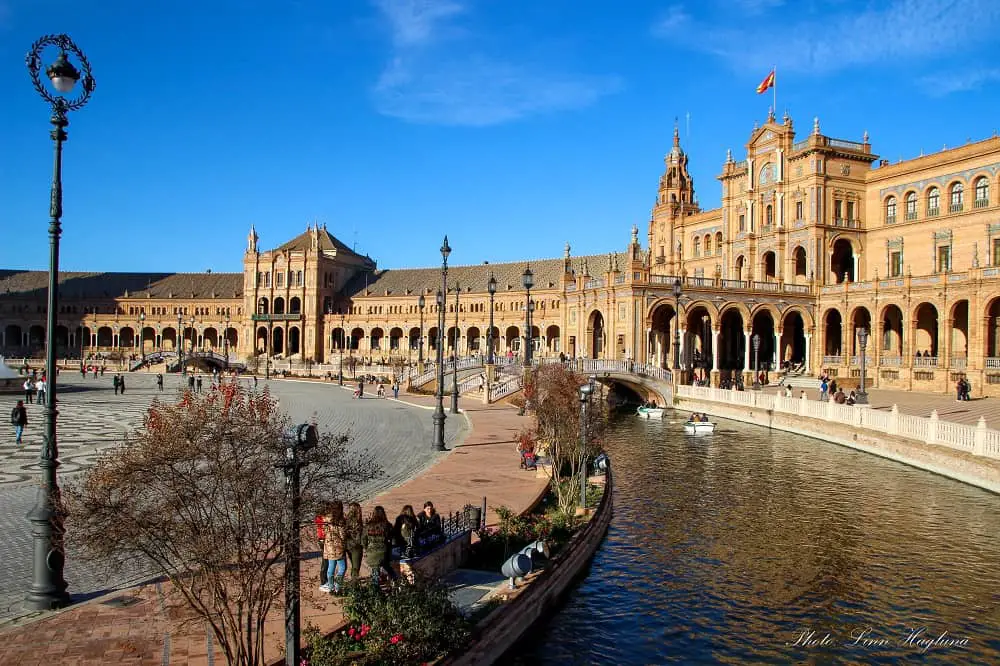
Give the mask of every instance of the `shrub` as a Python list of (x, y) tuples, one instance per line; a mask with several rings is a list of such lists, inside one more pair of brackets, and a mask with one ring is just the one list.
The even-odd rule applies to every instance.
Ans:
[(402, 581), (387, 590), (364, 582), (348, 586), (343, 608), (350, 627), (330, 637), (320, 636), (314, 629), (308, 636), (309, 666), (339, 666), (343, 664), (360, 664), (365, 666), (379, 664), (416, 664), (430, 661), (451, 650), (464, 646), (470, 637), (470, 625), (450, 599), (446, 588), (441, 582), (419, 581), (412, 583)]

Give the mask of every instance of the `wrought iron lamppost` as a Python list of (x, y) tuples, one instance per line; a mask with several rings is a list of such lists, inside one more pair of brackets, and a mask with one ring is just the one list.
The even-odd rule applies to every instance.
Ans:
[(343, 353), (347, 338), (346, 334), (345, 323), (346, 319), (344, 314), (341, 314), (341, 323), (340, 358), (338, 382), (339, 386), (343, 386)]
[(186, 376), (186, 368), (184, 362), (184, 352), (183, 345), (184, 331), (182, 321), (182, 315), (178, 311), (177, 320), (177, 334), (175, 338), (175, 345), (179, 363), (181, 376)]
[(460, 285), (456, 280), (455, 287), (455, 333), (453, 347), (453, 356), (454, 360), (452, 393), (451, 406), (451, 414), (459, 414), (458, 397), (458, 362), (459, 356), (458, 352), (460, 335), (459, 326), (459, 305)]
[(145, 361), (145, 357), (143, 341), (143, 336), (145, 315), (144, 312), (140, 312), (139, 317), (139, 325), (138, 338), (137, 343), (139, 348), (140, 354), (140, 359), (143, 363)]
[(590, 397), (595, 389), (589, 381), (579, 387), (580, 413), (580, 466), (579, 470), (581, 475), (580, 504), (581, 509), (585, 509), (586, 505), (586, 472), (585, 468), (586, 462), (587, 434), (587, 409)]
[(497, 287), (497, 282), (491, 270), (487, 286), (489, 295), (489, 327), (487, 337), (487, 364), (493, 365), (494, 361), (493, 339), (494, 319), (494, 299)]
[(225, 368), (228, 373), (229, 367), (229, 352), (228, 333), (230, 326), (231, 321), (229, 314), (227, 310), (226, 319), (226, 324), (223, 337), (225, 360)]
[(680, 370), (680, 332), (679, 328), (680, 304), (680, 298), (682, 291), (682, 287), (680, 278), (676, 278), (673, 287), (673, 293), (675, 300), (674, 349), (673, 360), (673, 370)]
[(868, 396), (865, 384), (866, 360), (866, 346), (869, 335), (868, 328), (862, 327), (857, 330), (858, 343), (860, 350), (860, 376), (859, 389), (855, 396), (855, 405), (865, 405), (869, 404)]
[(193, 359), (196, 349), (196, 345), (198, 336), (195, 328), (196, 324), (196, 318), (192, 315), (190, 322), (192, 332), (191, 339), (191, 355)]
[(761, 390), (761, 385), (759, 379), (759, 350), (761, 339), (758, 334), (754, 333), (751, 339), (752, 346), (754, 354), (752, 390), (758, 391)]
[[(65, 606), (70, 600), (64, 575), (65, 562), (63, 517), (57, 509), (60, 493), (57, 477), (58, 459), (57, 428), (57, 368), (55, 332), (57, 327), (59, 251), (62, 210), (62, 145), (67, 140), (68, 112), (81, 109), (88, 101), (95, 87), (90, 65), (84, 53), (64, 34), (43, 36), (33, 44), (26, 58), (26, 63), (34, 88), (51, 107), (50, 123), (54, 126), (50, 136), (54, 143), (54, 164), (50, 198), (50, 222), (49, 226), (50, 256), (48, 283), (46, 346), (46, 377), (48, 396), (45, 407), (46, 424), (39, 464), (42, 478), (36, 496), (36, 503), (27, 516), (32, 525), (33, 553), (33, 576), (24, 605), (33, 610), (47, 610)], [(40, 73), (42, 68), (41, 55), (46, 46), (58, 48), (59, 53), (54, 63), (43, 70), (56, 94), (43, 82)], [(64, 97), (82, 77), (82, 89), (75, 98)], [(71, 53), (81, 66), (82, 72), (66, 59)]]
[(440, 249), (443, 260), (442, 265), (442, 289), (437, 293), (436, 300), (438, 307), (438, 333), (437, 356), (438, 372), (435, 410), (433, 416), (434, 445), (437, 451), (445, 451), (444, 432), (446, 417), (443, 406), (444, 361), (443, 350), (444, 346), (445, 306), (447, 291), (447, 261), (451, 251), (446, 235), (443, 244)]
[(522, 275), (522, 283), (526, 291), (525, 319), (526, 325), (525, 333), (524, 368), (530, 368), (532, 361), (532, 340), (531, 317), (531, 302), (530, 291), (534, 284), (534, 277), (529, 264)]
[(424, 294), (421, 294), (418, 299), (419, 312), (420, 328), (418, 358), (418, 366), (422, 372), (423, 369), (424, 357), (424, 310), (426, 303)]

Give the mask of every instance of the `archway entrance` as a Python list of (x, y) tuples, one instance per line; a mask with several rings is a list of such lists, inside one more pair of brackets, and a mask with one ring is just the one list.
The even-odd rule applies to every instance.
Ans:
[(968, 300), (961, 300), (954, 304), (952, 311), (952, 327), (950, 332), (950, 365), (961, 365), (967, 361), (968, 349), (969, 305)]
[(844, 238), (841, 238), (834, 242), (832, 249), (830, 266), (831, 274), (829, 283), (835, 283), (840, 284), (846, 280), (852, 282), (856, 280), (855, 271), (855, 257), (853, 247), (850, 241)]
[(795, 282), (800, 283), (804, 282), (807, 277), (807, 255), (805, 249), (799, 245), (793, 252), (793, 273), (795, 278)]
[(791, 366), (795, 366), (805, 363), (806, 354), (805, 324), (802, 315), (798, 311), (792, 310), (785, 315), (782, 322), (782, 329), (779, 353), (779, 360), (783, 365), (787, 363)]
[(939, 354), (938, 344), (939, 340), (938, 332), (939, 328), (937, 308), (933, 305), (925, 302), (920, 304), (916, 311), (916, 326), (914, 342), (914, 353), (924, 357), (937, 358)]
[(720, 318), (719, 351), (718, 366), (721, 372), (721, 380), (726, 381), (732, 379), (735, 374), (745, 369), (745, 324), (741, 313), (735, 307), (723, 312)]
[(284, 330), (280, 327), (273, 329), (272, 336), (272, 355), (279, 355), (284, 353), (285, 347)]
[[(860, 356), (860, 348), (858, 336), (858, 330), (862, 328), (866, 329), (871, 334), (871, 316), (867, 308), (860, 307), (854, 310), (852, 317), (852, 337), (850, 345), (852, 356)], [(865, 351), (870, 357), (870, 349)]]
[(903, 342), (903, 317), (901, 309), (895, 305), (889, 305), (883, 310), (882, 321), (882, 353), (881, 357), (884, 363), (886, 358), (890, 358), (894, 357), (898, 358), (902, 356)]
[[(757, 312), (753, 317), (752, 324), (751, 344), (752, 346), (754, 335), (759, 336), (759, 347), (757, 351), (757, 369), (766, 372), (774, 369), (776, 353), (775, 338), (775, 324), (773, 315), (769, 310), (764, 309)], [(751, 345), (750, 354), (750, 363), (754, 364), (754, 349)]]
[(842, 329), (843, 321), (841, 313), (835, 309), (831, 309), (826, 314), (824, 318), (824, 356), (831, 357), (840, 357), (843, 349), (842, 342)]
[(768, 251), (763, 254), (761, 261), (761, 279), (764, 281), (774, 281), (776, 278), (776, 254), (772, 251)]
[(647, 344), (647, 362), (662, 368), (672, 368), (673, 327), (675, 323), (675, 310), (673, 305), (668, 303), (662, 303), (652, 311)]
[(588, 319), (587, 333), (589, 354), (590, 358), (603, 358), (606, 344), (603, 315), (599, 311), (594, 310)]
[(683, 347), (684, 353), (684, 367), (695, 371), (701, 379), (707, 380), (713, 367), (712, 335), (711, 318), (707, 308), (702, 305), (688, 308), (685, 319), (686, 329)]

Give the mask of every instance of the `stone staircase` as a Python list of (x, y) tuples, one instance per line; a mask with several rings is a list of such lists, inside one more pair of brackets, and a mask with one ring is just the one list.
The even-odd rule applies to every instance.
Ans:
[(779, 375), (780, 386), (791, 386), (795, 392), (804, 389), (810, 391), (819, 391), (820, 382), (817, 377), (812, 375), (790, 373), (782, 379)]

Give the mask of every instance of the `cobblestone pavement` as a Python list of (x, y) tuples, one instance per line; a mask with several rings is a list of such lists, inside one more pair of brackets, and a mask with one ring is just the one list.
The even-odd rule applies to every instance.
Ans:
[[(431, 412), (428, 407), (366, 396), (362, 401), (352, 400), (351, 388), (317, 382), (272, 380), (268, 386), (295, 424), (315, 417), (322, 430), (351, 433), (355, 447), (372, 451), (381, 463), (385, 475), (361, 488), (361, 498), (371, 497), (412, 477), (441, 457), (431, 446), (432, 432)], [(120, 443), (125, 432), (140, 426), (144, 412), (155, 398), (172, 399), (180, 386), (180, 377), (167, 375), (162, 395), (155, 387), (155, 375), (128, 374), (126, 395), (114, 396), (111, 373), (99, 380), (60, 375), (59, 414), (60, 484), (92, 465), (102, 450)], [(0, 546), (0, 622), (22, 614), (21, 602), (31, 582), (31, 545), (30, 524), (25, 517), (35, 502), (44, 417), (41, 405), (29, 405), (29, 423), (22, 450), (14, 448), (12, 428), (7, 424), (0, 439), (0, 532), (5, 536)], [(70, 538), (65, 576), (75, 600), (139, 583), (149, 577), (141, 570), (118, 570), (110, 573), (76, 558)], [(446, 420), (446, 442), (449, 448), (465, 436), (468, 426), (464, 415)], [(0, 396), (7, 415), (18, 396)]]

